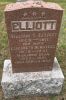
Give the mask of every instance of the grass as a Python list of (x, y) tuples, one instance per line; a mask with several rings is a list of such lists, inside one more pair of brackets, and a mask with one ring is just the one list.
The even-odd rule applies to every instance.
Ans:
[[(64, 74), (65, 78), (63, 89), (62, 93), (58, 96), (50, 96), (48, 100), (61, 100), (62, 97), (64, 97), (65, 99), (66, 100), (66, 4), (66, 0), (44, 0), (47, 1), (51, 1), (58, 2), (64, 9), (64, 13), (63, 17), (62, 24), (59, 36), (58, 44), (56, 54), (57, 57), (59, 62)], [(5, 26), (4, 13), (4, 9), (6, 5), (7, 3), (8, 5), (8, 1), (11, 2), (13, 1), (14, 2), (16, 1), (14, 0), (0, 0), (1, 4), (0, 2), (0, 79), (1, 81), (2, 69), (4, 68), (2, 68), (4, 60), (10, 58), (10, 56), (8, 44), (8, 39), (6, 30)], [(2, 93), (0, 88), (0, 95), (1, 97), (1, 93)], [(42, 100), (41, 97), (40, 100)], [(17, 99), (20, 100), (22, 99)]]

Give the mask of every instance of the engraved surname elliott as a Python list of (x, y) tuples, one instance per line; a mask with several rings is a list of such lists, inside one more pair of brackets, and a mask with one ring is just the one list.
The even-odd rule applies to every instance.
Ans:
[(16, 32), (25, 31), (43, 31), (52, 30), (56, 30), (56, 25), (57, 21), (55, 20), (41, 20), (39, 21), (11, 21), (12, 32)]

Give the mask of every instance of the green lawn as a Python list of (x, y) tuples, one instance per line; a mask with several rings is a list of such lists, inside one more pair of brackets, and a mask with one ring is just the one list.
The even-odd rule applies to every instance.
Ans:
[[(57, 98), (61, 98), (63, 96), (65, 99), (66, 100), (66, 0), (43, 0), (46, 1), (51, 1), (58, 2), (64, 9), (64, 13), (62, 23), (60, 32), (59, 37), (57, 49), (56, 54), (57, 57), (61, 67), (65, 76), (65, 79), (62, 93), (58, 96), (52, 96), (48, 97), (51, 98), (48, 100), (62, 100)], [(3, 65), (4, 60), (10, 58), (9, 48), (8, 45), (8, 41), (7, 34), (5, 26), (4, 13), (4, 9), (6, 5), (7, 3), (8, 5), (8, 1), (10, 2), (11, 1), (15, 2), (15, 0), (4, 0), (0, 0), (0, 80), (1, 78), (1, 77)], [(0, 92), (1, 94), (1, 90)]]

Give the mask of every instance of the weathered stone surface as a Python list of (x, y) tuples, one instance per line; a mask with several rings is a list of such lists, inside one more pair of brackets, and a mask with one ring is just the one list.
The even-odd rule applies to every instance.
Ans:
[(34, 72), (30, 72), (16, 73), (12, 73), (12, 69), (11, 60), (5, 60), (4, 63), (3, 74), (1, 83), (3, 90), (5, 98), (9, 98), (20, 95), (38, 95), (53, 94), (59, 94), (62, 89), (63, 81), (64, 81), (64, 77), (61, 69), (56, 58), (54, 59), (54, 63), (52, 71), (46, 71)]
[[(16, 0), (16, 2), (24, 2), (24, 0), (20, 0)], [(25, 0), (26, 1), (28, 0)]]
[(51, 3), (47, 2), (48, 3), (41, 1), (25, 1), (27, 2), (23, 2), (8, 4), (5, 9), (5, 19), (7, 31), (8, 35), (10, 51), (11, 55), (12, 68), (14, 73), (25, 72), (47, 71), (51, 71), (52, 70), (55, 54), (57, 42), (60, 28), (62, 16), (63, 14), (63, 10), (59, 5), (55, 3)]

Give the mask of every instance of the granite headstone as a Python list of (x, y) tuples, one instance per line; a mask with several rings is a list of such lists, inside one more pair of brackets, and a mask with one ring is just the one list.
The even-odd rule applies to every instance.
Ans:
[(11, 54), (11, 58), (12, 64), (13, 72), (31, 72), (52, 70), (54, 60), (56, 49), (58, 38), (58, 36), (60, 28), (61, 22), (63, 11), (63, 10), (58, 4), (54, 3), (50, 3), (48, 2), (46, 3), (42, 1), (25, 1), (27, 2), (22, 2), (14, 3), (7, 5), (5, 9), (5, 20), (7, 28), (9, 43), (10, 50)]

